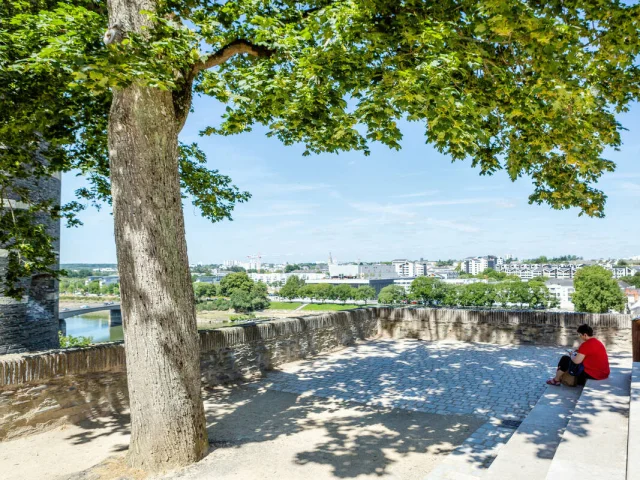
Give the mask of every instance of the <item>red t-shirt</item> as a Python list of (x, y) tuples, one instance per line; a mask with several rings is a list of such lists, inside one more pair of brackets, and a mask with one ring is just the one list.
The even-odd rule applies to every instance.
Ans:
[(610, 371), (608, 356), (604, 345), (597, 338), (590, 338), (581, 344), (578, 349), (578, 353), (585, 355), (583, 362), (585, 372), (596, 380), (602, 380), (608, 378)]

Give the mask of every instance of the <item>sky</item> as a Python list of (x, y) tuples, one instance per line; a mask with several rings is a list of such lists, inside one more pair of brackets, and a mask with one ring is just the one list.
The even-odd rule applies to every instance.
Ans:
[[(519, 258), (571, 254), (590, 258), (627, 257), (640, 255), (640, 105), (634, 104), (629, 112), (619, 116), (619, 120), (627, 130), (622, 132), (623, 144), (620, 151), (607, 151), (605, 156), (617, 164), (617, 170), (602, 177), (598, 185), (608, 196), (604, 219), (578, 217), (578, 209), (558, 211), (546, 205), (528, 205), (528, 195), (534, 191), (530, 178), (521, 178), (513, 184), (504, 172), (484, 177), (467, 161), (451, 163), (451, 159), (425, 144), (424, 123), (403, 123), (402, 149), (398, 152), (376, 144), (367, 158), (360, 152), (303, 156), (303, 145), (285, 147), (276, 139), (266, 137), (264, 127), (256, 126), (252, 132), (229, 137), (200, 137), (199, 133), (204, 127), (217, 124), (223, 109), (214, 99), (196, 96), (193, 111), (179, 138), (185, 143), (197, 142), (208, 157), (208, 167), (231, 177), (234, 184), (253, 195), (249, 202), (236, 205), (232, 220), (213, 224), (202, 218), (190, 202), (185, 202), (184, 211), (190, 263), (221, 263), (226, 260), (247, 261), (247, 255), (261, 254), (263, 262), (284, 263), (326, 261), (330, 252), (337, 261), (387, 261), (397, 258), (433, 260), (485, 255), (513, 255)], [(61, 239), (61, 263), (116, 263), (112, 216), (108, 207), (98, 211), (90, 207), (79, 215), (85, 226), (72, 229), (63, 228)], [(74, 191), (86, 183), (73, 172), (63, 175), (63, 201), (72, 201)]]

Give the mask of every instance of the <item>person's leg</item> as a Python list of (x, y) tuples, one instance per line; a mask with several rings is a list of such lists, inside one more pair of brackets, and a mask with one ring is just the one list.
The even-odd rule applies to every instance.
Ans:
[(564, 373), (567, 372), (571, 363), (571, 358), (567, 355), (563, 355), (565, 356), (562, 356), (558, 364), (558, 366), (555, 378), (556, 381), (560, 381), (561, 378)]
[(591, 379), (593, 380), (594, 378), (588, 374), (583, 370), (578, 376), (576, 381), (577, 385), (581, 385), (582, 386), (586, 385), (586, 380)]

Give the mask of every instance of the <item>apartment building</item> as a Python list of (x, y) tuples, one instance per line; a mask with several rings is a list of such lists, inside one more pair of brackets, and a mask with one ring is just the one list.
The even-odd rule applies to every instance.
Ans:
[(485, 256), (483, 257), (472, 257), (465, 259), (460, 263), (461, 271), (468, 274), (476, 275), (481, 273), (488, 268), (496, 269), (498, 262), (498, 258), (494, 256)]
[(412, 261), (404, 259), (397, 259), (392, 261), (392, 265), (398, 277), (413, 277), (426, 276), (428, 272), (428, 262), (420, 261)]
[(329, 274), (330, 278), (334, 278), (387, 279), (397, 278), (399, 276), (393, 265), (383, 264), (349, 264), (339, 265), (333, 264), (329, 266)]
[(574, 305), (572, 301), (572, 296), (575, 291), (572, 279), (549, 279), (545, 284), (551, 295), (555, 296), (558, 299), (560, 308), (566, 310), (574, 310)]

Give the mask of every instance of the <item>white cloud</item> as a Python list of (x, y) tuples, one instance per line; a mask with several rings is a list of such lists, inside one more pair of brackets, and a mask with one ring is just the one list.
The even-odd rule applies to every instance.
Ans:
[(395, 195), (394, 195), (389, 198), (411, 198), (427, 196), (435, 195), (435, 194), (439, 193), (439, 190), (429, 190), (431, 191), (426, 191), (409, 194)]
[(272, 204), (263, 208), (261, 211), (257, 212), (246, 213), (241, 217), (256, 218), (286, 216), (300, 216), (312, 214), (319, 205), (315, 204), (300, 204), (296, 202), (290, 203), (282, 203)]
[(325, 189), (332, 188), (332, 186), (324, 183), (310, 184), (292, 183), (284, 183), (282, 184), (265, 184), (262, 189), (264, 191), (270, 193), (282, 193), (301, 192), (305, 192), (321, 190)]
[(356, 202), (348, 204), (353, 208), (361, 212), (379, 215), (387, 214), (408, 217), (415, 217), (418, 213), (412, 210), (425, 207), (457, 205), (483, 204), (488, 203), (494, 203), (500, 201), (500, 199), (492, 198), (469, 198), (467, 199), (437, 200), (421, 202), (400, 203), (392, 204), (380, 204), (373, 202)]
[(421, 202), (406, 204), (404, 206), (422, 207), (435, 206), (458, 205), (471, 204), (475, 204), (492, 203), (498, 201), (494, 198), (471, 198), (467, 199), (440, 200), (433, 201)]
[(429, 171), (428, 171), (422, 170), (424, 171), (418, 171), (406, 173), (401, 173), (397, 174), (398, 177), (403, 178), (417, 176), (424, 175), (429, 173)]
[(616, 172), (612, 173), (606, 173), (603, 177), (603, 178), (612, 179), (621, 179), (636, 178), (640, 178), (640, 173), (622, 172)]
[(476, 186), (472, 187), (465, 187), (464, 190), (467, 191), (492, 191), (501, 190), (504, 188), (501, 186)]
[(636, 183), (628, 182), (624, 182), (620, 184), (620, 188), (626, 193), (635, 196), (640, 196), (640, 184)]
[(461, 223), (453, 221), (447, 220), (442, 220), (431, 218), (427, 218), (425, 221), (428, 225), (440, 227), (468, 233), (476, 233), (481, 230), (465, 223)]
[(516, 204), (514, 202), (506, 200), (500, 200), (496, 202), (496, 206), (500, 208), (515, 208), (516, 206)]
[(350, 206), (358, 211), (365, 213), (369, 213), (378, 215), (383, 214), (388, 214), (398, 216), (415, 216), (415, 212), (411, 212), (406, 209), (407, 205), (398, 204), (400, 205), (391, 204), (383, 205), (371, 202), (358, 202), (354, 203), (349, 203)]

